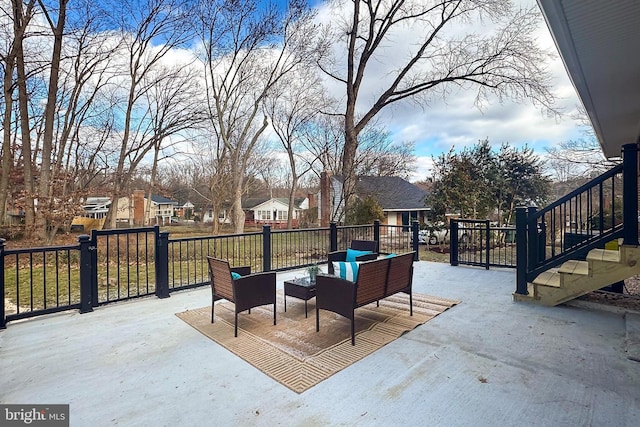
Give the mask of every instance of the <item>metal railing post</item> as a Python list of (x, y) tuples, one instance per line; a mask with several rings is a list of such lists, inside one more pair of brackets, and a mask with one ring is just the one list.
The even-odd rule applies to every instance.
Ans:
[[(638, 144), (627, 144), (622, 146), (623, 164), (623, 221), (624, 227), (623, 244), (635, 246), (639, 245), (638, 238)], [(615, 218), (615, 213), (612, 217), (612, 226), (613, 228)]]
[(524, 295), (528, 295), (527, 286), (527, 243), (527, 207), (517, 207), (516, 210), (516, 267), (516, 294)]
[(418, 261), (419, 259), (419, 243), (418, 239), (419, 233), (419, 224), (417, 220), (412, 221), (412, 237), (413, 235), (412, 241), (413, 251), (415, 252), (414, 257), (414, 261)]
[(92, 274), (93, 270), (91, 248), (91, 238), (87, 235), (79, 235), (78, 240), (80, 247), (80, 313), (85, 313), (93, 311), (93, 305), (94, 299), (92, 281), (93, 283)]
[(485, 247), (486, 245), (485, 254), (485, 263), (486, 261), (485, 269), (489, 271), (490, 259), (490, 221), (486, 219), (485, 224)]
[(90, 274), (90, 285), (89, 283), (90, 289), (91, 301), (92, 307), (98, 307), (99, 305), (98, 283), (97, 272), (98, 261), (97, 238), (97, 230), (91, 230), (91, 236), (89, 249), (90, 255), (90, 265), (91, 269)]
[(458, 244), (459, 246), (458, 237), (458, 224), (455, 219), (451, 219), (450, 224), (450, 263), (452, 266), (456, 266), (459, 264), (458, 255)]
[(527, 210), (526, 232), (527, 234), (527, 265), (529, 269), (536, 267), (539, 261), (538, 256), (539, 256), (538, 239), (538, 235), (537, 224), (529, 219), (537, 212), (537, 207), (528, 207)]
[(168, 246), (169, 232), (165, 231), (159, 231), (159, 227), (156, 225), (155, 232), (156, 239), (155, 256), (155, 268), (156, 280), (155, 295), (159, 298), (167, 298), (170, 296), (168, 271), (169, 267), (168, 252)]
[(271, 225), (263, 225), (263, 271), (266, 272), (271, 271)]
[(335, 222), (331, 222), (330, 225), (330, 234), (329, 236), (330, 240), (329, 251), (332, 252), (337, 251), (337, 225)]
[(380, 221), (376, 219), (373, 224), (373, 240), (377, 242), (376, 252), (379, 253), (380, 243)]
[(3, 302), (0, 306), (0, 329), (6, 329), (6, 320), (5, 305), (4, 301), (5, 295), (4, 258), (4, 250), (6, 242), (5, 239), (0, 238), (0, 296), (2, 296)]

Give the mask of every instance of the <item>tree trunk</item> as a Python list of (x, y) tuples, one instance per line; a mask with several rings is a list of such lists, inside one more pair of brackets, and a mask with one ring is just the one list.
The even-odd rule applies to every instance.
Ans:
[(298, 184), (298, 178), (292, 149), (287, 149), (291, 170), (291, 174), (292, 180), (290, 189), (289, 194), (288, 213), (287, 220), (287, 229), (293, 229), (294, 211), (294, 204), (295, 194)]
[[(18, 21), (19, 18), (14, 17), (14, 33), (16, 37), (16, 63), (18, 96), (18, 100), (20, 116), (21, 140), (23, 163), (24, 188), (26, 193), (24, 202), (25, 222), (25, 233), (27, 237), (32, 237), (34, 229), (35, 221), (34, 184), (34, 180), (32, 166), (32, 156), (30, 126), (28, 102), (27, 76), (26, 76), (22, 38), (19, 34)], [(22, 1), (14, 1), (15, 15), (22, 17)]]
[(220, 212), (220, 208), (215, 206), (216, 205), (212, 205), (212, 234), (214, 235), (218, 235), (220, 231), (219, 216)]
[[(160, 150), (160, 141), (155, 143), (154, 156), (150, 178), (147, 200), (148, 202), (145, 207), (146, 207), (145, 218), (149, 218), (151, 221), (151, 215), (152, 197), (153, 191), (155, 187), (155, 182), (157, 173), (159, 152)], [(156, 224), (158, 219), (156, 214)]]
[(5, 224), (6, 219), (7, 195), (9, 184), (9, 179), (13, 165), (13, 156), (11, 150), (12, 126), (13, 100), (13, 95), (12, 78), (15, 65), (15, 58), (10, 55), (5, 62), (5, 72), (3, 84), (4, 102), (3, 130), (2, 153), (2, 159), (1, 163), (2, 173), (0, 177), (0, 225)]
[(242, 186), (240, 182), (240, 185), (236, 185), (234, 189), (234, 197), (232, 211), (232, 215), (234, 226), (234, 231), (236, 234), (240, 234), (244, 232), (244, 226), (245, 216), (244, 212), (242, 208)]
[(287, 226), (288, 230), (293, 228), (294, 214), (295, 210), (294, 209), (295, 191), (297, 186), (297, 178), (296, 178), (292, 180), (292, 186), (290, 189), (289, 195), (289, 199)]
[[(47, 232), (48, 226), (47, 222), (44, 217), (46, 211), (53, 208), (51, 198), (54, 196), (51, 193), (51, 157), (52, 153), (55, 113), (57, 102), (58, 85), (61, 56), (62, 42), (66, 17), (66, 7), (68, 0), (59, 0), (58, 20), (56, 25), (49, 21), (54, 37), (46, 107), (45, 108), (43, 142), (41, 156), (41, 167), (38, 194), (38, 198), (40, 205), (36, 218), (37, 226), (43, 239), (49, 240), (50, 237)], [(42, 7), (48, 20), (49, 16), (44, 7)]]
[[(106, 216), (103, 228), (112, 229), (116, 228), (117, 214), (117, 202), (125, 186), (124, 162), (129, 144), (130, 129), (131, 125), (133, 106), (135, 98), (135, 85), (134, 81), (136, 77), (134, 74), (129, 90), (123, 135), (118, 162), (114, 176), (113, 197), (112, 202)], [(128, 176), (125, 178), (128, 180)]]
[(343, 207), (344, 211), (342, 217), (345, 218), (349, 208), (350, 208), (352, 197), (355, 192), (356, 179), (354, 167), (358, 143), (357, 137), (357, 133), (353, 124), (352, 116), (347, 115), (345, 122), (345, 142), (342, 157), (343, 191), (342, 199), (344, 203)]

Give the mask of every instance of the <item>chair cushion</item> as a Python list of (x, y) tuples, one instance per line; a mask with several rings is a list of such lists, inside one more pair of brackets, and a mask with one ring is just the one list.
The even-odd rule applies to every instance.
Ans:
[(357, 280), (359, 266), (360, 262), (354, 262), (332, 262), (335, 275), (343, 279), (348, 280), (354, 282)]
[(346, 257), (345, 261), (350, 262), (355, 262), (357, 257), (359, 256), (374, 253), (371, 251), (365, 251), (352, 249), (348, 248), (346, 253)]
[(232, 279), (234, 280), (238, 279), (242, 277), (239, 273), (235, 272), (231, 272)]

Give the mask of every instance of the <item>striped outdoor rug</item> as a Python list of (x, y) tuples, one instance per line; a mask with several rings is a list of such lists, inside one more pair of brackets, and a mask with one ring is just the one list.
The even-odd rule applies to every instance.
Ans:
[(351, 346), (350, 323), (347, 319), (333, 313), (320, 310), (320, 332), (315, 332), (315, 311), (314, 298), (308, 302), (309, 318), (304, 317), (304, 302), (287, 296), (287, 312), (284, 312), (282, 292), (278, 291), (277, 326), (273, 326), (273, 313), (271, 305), (251, 309), (251, 314), (244, 312), (239, 315), (238, 338), (233, 336), (233, 305), (225, 301), (216, 304), (215, 311), (216, 316), (215, 323), (210, 323), (211, 306), (177, 313), (178, 317), (208, 337), (254, 366), (264, 373), (297, 393), (301, 393), (434, 317), (460, 302), (458, 301), (417, 294), (413, 294), (414, 316), (409, 315), (409, 297), (404, 294), (398, 294), (381, 301), (378, 308), (375, 303), (356, 309), (356, 346)]

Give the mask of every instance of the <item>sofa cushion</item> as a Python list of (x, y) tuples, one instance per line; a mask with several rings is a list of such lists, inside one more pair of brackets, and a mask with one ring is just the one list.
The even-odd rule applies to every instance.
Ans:
[(367, 251), (351, 249), (347, 249), (345, 261), (350, 262), (355, 262), (357, 257), (363, 255), (371, 254), (374, 252), (370, 251)]
[(235, 272), (231, 272), (232, 279), (235, 280), (236, 280), (242, 277), (239, 273)]
[(355, 262), (332, 262), (334, 271), (334, 274), (342, 279), (348, 280), (354, 282), (357, 280), (359, 265), (361, 263), (353, 261)]

